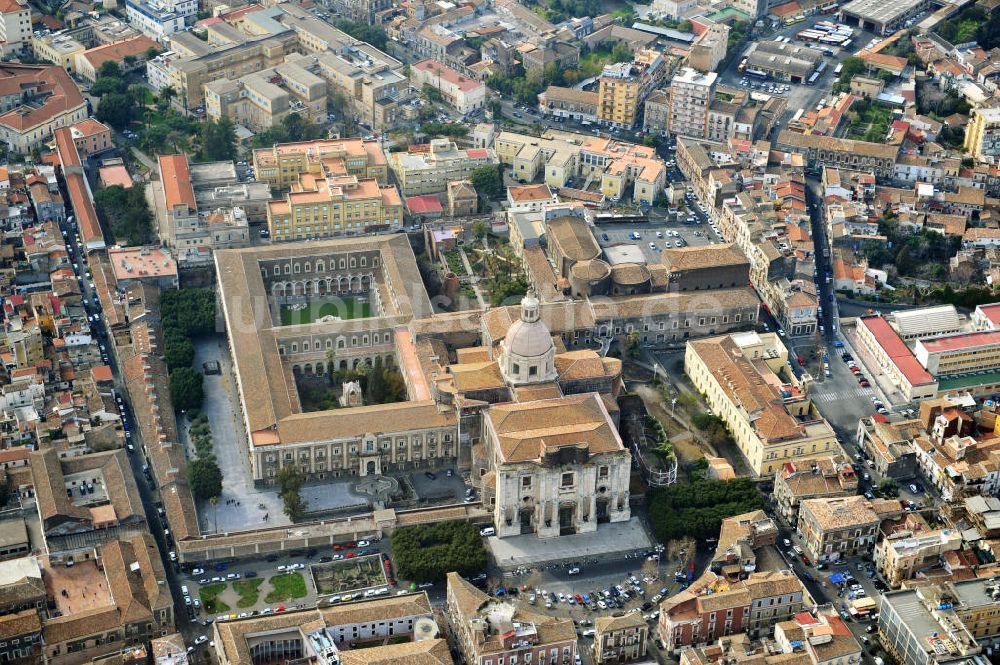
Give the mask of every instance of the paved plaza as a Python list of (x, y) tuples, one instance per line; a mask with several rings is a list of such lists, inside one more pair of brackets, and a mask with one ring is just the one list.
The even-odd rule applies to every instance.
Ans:
[(584, 559), (595, 559), (602, 561), (616, 559), (625, 553), (650, 550), (654, 547), (654, 541), (636, 517), (629, 521), (609, 524), (601, 524), (596, 532), (562, 536), (555, 538), (538, 538), (534, 533), (504, 538), (491, 537), (486, 540), (498, 567), (502, 569), (510, 569), (526, 565), (540, 565), (552, 562), (577, 561)]

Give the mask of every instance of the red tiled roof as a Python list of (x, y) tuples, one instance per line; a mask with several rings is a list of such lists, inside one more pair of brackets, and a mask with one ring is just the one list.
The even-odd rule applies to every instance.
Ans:
[(158, 157), (161, 181), (167, 208), (171, 209), (179, 205), (185, 205), (192, 210), (196, 209), (195, 199), (191, 181), (187, 156), (182, 154), (162, 155)]
[(483, 85), (482, 83), (464, 75), (442, 63), (432, 59), (427, 59), (410, 66), (413, 68), (426, 72), (430, 72), (434, 75), (456, 86), (463, 91), (467, 91), (475, 89)]
[(949, 351), (984, 346), (995, 344), (1000, 344), (1000, 331), (981, 331), (983, 332), (962, 333), (919, 341), (929, 352), (936, 352)]
[(798, 3), (793, 1), (773, 7), (769, 10), (769, 13), (779, 17), (801, 13), (802, 9)]
[(150, 48), (159, 49), (159, 44), (147, 36), (141, 34), (127, 39), (96, 47), (83, 52), (82, 56), (87, 59), (96, 71), (106, 62), (111, 61), (121, 62), (127, 56), (139, 57), (145, 54)]
[(866, 327), (893, 363), (910, 383), (915, 386), (933, 382), (933, 378), (920, 364), (895, 330), (880, 316), (864, 316), (860, 318), (860, 323)]
[(482, 159), (487, 158), (489, 154), (486, 149), (468, 149), (466, 152), (468, 158), (473, 159)]
[(55, 116), (82, 106), (84, 101), (79, 89), (62, 67), (49, 65), (22, 65), (14, 63), (1, 63), (0, 68), (0, 96), (20, 95), (26, 88), (37, 88), (40, 93), (49, 93), (42, 104), (36, 107), (16, 106), (0, 116), (0, 124), (7, 126), (16, 132), (21, 133), (49, 121)]
[(55, 130), (56, 147), (62, 166), (63, 173), (72, 206), (75, 213), (82, 238), (86, 244), (99, 243), (103, 245), (104, 237), (98, 220), (91, 193), (84, 174), (82, 161), (72, 136), (71, 128), (66, 127)]
[(438, 197), (431, 195), (421, 195), (419, 196), (412, 196), (407, 198), (406, 203), (407, 207), (412, 214), (440, 213), (444, 210)]

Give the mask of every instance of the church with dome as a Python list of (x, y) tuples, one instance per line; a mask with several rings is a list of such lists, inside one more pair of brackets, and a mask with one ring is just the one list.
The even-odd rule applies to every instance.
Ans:
[(568, 351), (541, 318), (539, 298), (530, 293), (522, 299), (519, 315), (492, 348), (480, 346), (456, 350), (457, 363), (443, 365), (434, 373), (436, 398), (458, 410), (461, 428), (473, 443), (469, 449), (472, 483), (481, 492), (483, 506), (492, 510), (498, 537), (531, 533), (544, 537), (596, 531), (600, 523), (626, 521), (630, 518), (629, 487), (631, 456), (619, 437), (617, 396), (622, 390), (621, 361), (588, 349)]

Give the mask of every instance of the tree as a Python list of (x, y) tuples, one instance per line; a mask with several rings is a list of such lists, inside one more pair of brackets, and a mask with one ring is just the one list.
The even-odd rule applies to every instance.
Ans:
[(192, 492), (197, 499), (208, 499), (219, 496), (222, 491), (222, 473), (214, 456), (200, 456), (190, 462), (187, 467), (187, 474), (188, 482)]
[(163, 330), (164, 342), (164, 354), (168, 369), (171, 370), (182, 367), (190, 367), (194, 359), (194, 347), (190, 340), (181, 330), (176, 327), (169, 327), (164, 326)]
[(649, 519), (657, 538), (664, 542), (686, 536), (702, 540), (718, 537), (722, 520), (732, 516), (764, 508), (764, 499), (751, 479), (739, 478), (732, 480), (699, 480), (688, 483), (680, 483), (649, 491)]
[(127, 85), (122, 79), (113, 77), (103, 77), (98, 79), (90, 89), (90, 95), (97, 97), (103, 97), (109, 94), (125, 94), (127, 91)]
[(301, 520), (307, 507), (307, 503), (301, 497), (301, 488), (305, 480), (297, 467), (293, 464), (282, 467), (278, 472), (276, 478), (279, 495), (282, 499), (286, 516), (293, 522)]
[(158, 56), (161, 51), (156, 46), (150, 46), (145, 53), (146, 60), (151, 60)]
[(234, 160), (236, 156), (236, 139), (235, 128), (231, 120), (224, 116), (217, 121), (210, 120), (203, 123), (201, 135), (201, 158), (206, 161)]
[(481, 196), (491, 200), (499, 200), (504, 194), (504, 187), (502, 173), (502, 165), (484, 165), (473, 170), (470, 177), (471, 182)]
[(123, 57), (123, 61), (126, 66), (130, 68), (133, 64), (134, 65), (137, 59), (136, 56), (130, 54)]
[(175, 408), (181, 411), (200, 407), (203, 400), (203, 377), (201, 373), (190, 367), (179, 367), (170, 372), (169, 381), (170, 396)]
[(393, 561), (397, 569), (399, 578), (423, 582), (435, 582), (445, 579), (447, 573), (453, 571), (467, 578), (485, 570), (487, 563), (486, 551), (478, 529), (475, 525), (461, 521), (452, 521), (398, 528), (394, 531), (391, 544)]
[(482, 240), (487, 234), (489, 226), (483, 221), (479, 221), (474, 224), (472, 228), (474, 237), (478, 240)]
[(372, 404), (380, 404), (384, 403), (385, 397), (385, 380), (381, 357), (376, 357), (374, 364), (369, 373), (366, 381), (367, 393), (367, 403)]
[[(140, 245), (149, 243), (153, 236), (153, 226), (152, 215), (142, 187), (133, 187), (126, 189), (119, 184), (96, 191), (94, 195), (94, 200), (105, 227), (109, 229), (117, 243), (124, 245)], [(108, 99), (104, 98), (102, 105)]]
[(327, 365), (327, 372), (329, 381), (332, 386), (334, 383), (334, 378), (336, 370), (336, 351), (333, 347), (326, 351), (325, 358)]
[(359, 22), (341, 19), (334, 22), (334, 26), (351, 36), (361, 41), (372, 45), (381, 50), (385, 50), (388, 43), (388, 36), (384, 29), (379, 26), (374, 26)]
[(422, 92), (425, 97), (432, 102), (436, 103), (440, 103), (444, 101), (444, 97), (440, 90), (428, 83), (425, 83), (422, 88)]
[(120, 79), (124, 76), (122, 70), (119, 64), (113, 60), (108, 60), (102, 64), (98, 71), (98, 78), (107, 77)]
[(95, 114), (98, 120), (107, 124), (120, 131), (127, 129), (132, 121), (134, 112), (131, 98), (126, 94), (116, 93), (102, 95)]

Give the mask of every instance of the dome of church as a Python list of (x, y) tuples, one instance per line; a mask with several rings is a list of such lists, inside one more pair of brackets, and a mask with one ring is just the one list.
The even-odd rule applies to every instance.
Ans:
[(544, 323), (540, 320), (538, 311), (539, 303), (537, 298), (529, 294), (521, 302), (521, 319), (514, 322), (508, 330), (503, 342), (506, 353), (513, 357), (532, 358), (544, 355), (553, 347), (550, 331)]

